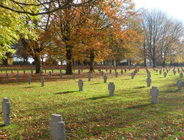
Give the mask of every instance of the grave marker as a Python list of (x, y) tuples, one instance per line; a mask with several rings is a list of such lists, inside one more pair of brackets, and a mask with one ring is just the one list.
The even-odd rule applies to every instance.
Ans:
[(183, 84), (182, 80), (178, 80), (177, 82), (178, 90), (181, 90), (183, 85)]
[(60, 72), (60, 78), (62, 79), (63, 74), (64, 73)]
[(184, 77), (183, 76), (183, 73), (180, 73), (180, 78)]
[(109, 96), (114, 96), (114, 94), (115, 86), (113, 82), (110, 82), (108, 86), (109, 94)]
[(9, 116), (11, 112), (10, 103), (8, 98), (3, 98), (2, 107), (2, 111), (4, 115), (4, 124), (7, 125), (5, 126), (10, 125), (10, 116)]
[(8, 73), (6, 73), (6, 78), (8, 82)]
[(105, 75), (103, 76), (104, 82), (105, 84), (107, 81), (107, 76)]
[(159, 96), (159, 89), (158, 88), (153, 86), (151, 90), (150, 88), (150, 94), (152, 97), (152, 103), (157, 104), (157, 96)]
[(23, 72), (25, 76), (25, 69), (23, 69)]
[(150, 87), (151, 81), (151, 79), (149, 78), (146, 79), (147, 85), (147, 87)]
[(28, 84), (31, 84), (31, 77), (32, 76), (28, 75)]
[(49, 71), (49, 77), (51, 77), (51, 71)]
[(83, 91), (83, 82), (81, 78), (78, 82), (79, 90), (79, 91)]
[(50, 131), (50, 135), (52, 136), (52, 140), (64, 140), (66, 138), (65, 135), (65, 124), (62, 120), (62, 116), (58, 114), (52, 114), (51, 117), (50, 121), (49, 119)]
[(115, 73), (116, 79), (118, 76), (118, 72)]
[(89, 73), (88, 76), (88, 81), (91, 81), (91, 73)]
[(167, 72), (164, 72), (164, 77), (168, 76), (167, 75)]
[(31, 69), (31, 75), (33, 75), (33, 69)]
[(123, 74), (123, 70), (121, 68), (121, 76)]
[(134, 73), (131, 73), (131, 79), (134, 79)]
[(44, 77), (41, 77), (41, 85), (43, 88), (45, 80)]
[(104, 73), (105, 72), (101, 71), (101, 75), (103, 78)]
[(75, 80), (75, 73), (73, 73), (73, 80)]
[(19, 81), (19, 76), (20, 75), (16, 74), (16, 78), (17, 84)]

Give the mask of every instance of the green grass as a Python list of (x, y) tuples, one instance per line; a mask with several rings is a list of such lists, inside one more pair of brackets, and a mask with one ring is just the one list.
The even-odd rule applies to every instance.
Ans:
[[(11, 105), (11, 126), (3, 126), (3, 115), (0, 111), (0, 138), (19, 139), (50, 139), (49, 124), (49, 120), (54, 113), (62, 115), (64, 121), (66, 126), (66, 139), (74, 139), (78, 140), (83, 139), (106, 139), (110, 140), (119, 139), (143, 139), (154, 140), (163, 139), (175, 140), (176, 138), (180, 139), (184, 139), (184, 90), (178, 91), (176, 83), (179, 79), (179, 74), (173, 75), (172, 69), (165, 78), (162, 72), (162, 75), (151, 70), (151, 77), (152, 81), (151, 86), (157, 86), (160, 91), (158, 98), (158, 104), (151, 104), (150, 87), (147, 87), (146, 81), (147, 75), (145, 69), (141, 69), (132, 80), (130, 74), (134, 70), (128, 71), (122, 75), (120, 74), (120, 70), (118, 70), (118, 78), (115, 78), (115, 74), (113, 69), (112, 74), (103, 70), (108, 78), (107, 83), (103, 83), (103, 79), (97, 71), (92, 76), (91, 81), (88, 82), (87, 75), (87, 70), (83, 71), (81, 75), (78, 75), (76, 70), (76, 79), (72, 80), (72, 75), (63, 75), (63, 79), (59, 79), (59, 73), (55, 74), (52, 78), (48, 77), (48, 72), (43, 74), (45, 78), (45, 86), (41, 88), (40, 78), (39, 74), (33, 76), (32, 84), (28, 85), (27, 80), (27, 76), (31, 73), (26, 71), (27, 75), (23, 75), (23, 71), (20, 72), (20, 76), (26, 78), (18, 83), (17, 84), (13, 74), (9, 74), (10, 81), (6, 81), (4, 73), (0, 75), (4, 80), (0, 85), (0, 100), (4, 97), (9, 98)], [(109, 97), (108, 85), (109, 82), (114, 82), (115, 86), (115, 97)], [(78, 79), (83, 79), (84, 83), (83, 91), (79, 92), (78, 83)], [(54, 72), (59, 72), (59, 71), (54, 70)], [(0, 110), (2, 110), (1, 105)]]

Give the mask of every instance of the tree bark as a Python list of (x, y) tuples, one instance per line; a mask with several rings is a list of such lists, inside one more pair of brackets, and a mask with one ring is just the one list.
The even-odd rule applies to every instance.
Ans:
[(143, 44), (144, 50), (144, 67), (148, 66), (146, 64), (146, 48), (145, 44)]
[(94, 60), (95, 56), (93, 51), (90, 51), (90, 70), (91, 74), (92, 72), (96, 72), (94, 70)]
[(132, 65), (131, 60), (132, 59), (129, 59), (130, 67)]
[(72, 56), (71, 52), (72, 54), (71, 46), (67, 45), (66, 46), (66, 57), (67, 63), (66, 70), (66, 74), (72, 74)]
[(35, 64), (35, 68), (36, 72), (34, 73), (40, 73), (40, 71), (42, 71), (41, 61), (40, 60), (40, 56), (35, 56), (34, 58)]

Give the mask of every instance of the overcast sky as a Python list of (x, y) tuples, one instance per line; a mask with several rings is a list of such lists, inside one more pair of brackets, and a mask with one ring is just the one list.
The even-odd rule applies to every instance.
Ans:
[(136, 4), (136, 8), (138, 9), (142, 7), (143, 7), (147, 9), (156, 8), (161, 10), (165, 12), (169, 15), (180, 20), (184, 23), (184, 0), (173, 0), (175, 1), (171, 0), (134, 0), (135, 4)]

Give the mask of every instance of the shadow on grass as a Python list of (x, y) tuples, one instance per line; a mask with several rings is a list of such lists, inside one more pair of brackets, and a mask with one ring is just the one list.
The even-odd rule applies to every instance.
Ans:
[(95, 97), (89, 98), (86, 100), (95, 100), (105, 98), (110, 98), (110, 96), (101, 96), (99, 97)]
[(26, 88), (35, 88), (35, 86), (31, 86), (29, 87), (23, 87)]
[(0, 127), (5, 127), (5, 124), (0, 124)]
[(139, 105), (134, 106), (126, 108), (124, 109), (130, 109), (143, 108), (154, 104), (150, 103), (149, 104)]
[(62, 92), (54, 93), (55, 94), (65, 94), (69, 93), (80, 92), (78, 91), (64, 91), (66, 92)]
[(133, 88), (135, 89), (146, 88), (144, 87), (146, 86), (140, 86), (138, 87)]
[(96, 84), (100, 84), (100, 82), (96, 83), (92, 83), (91, 85)]

